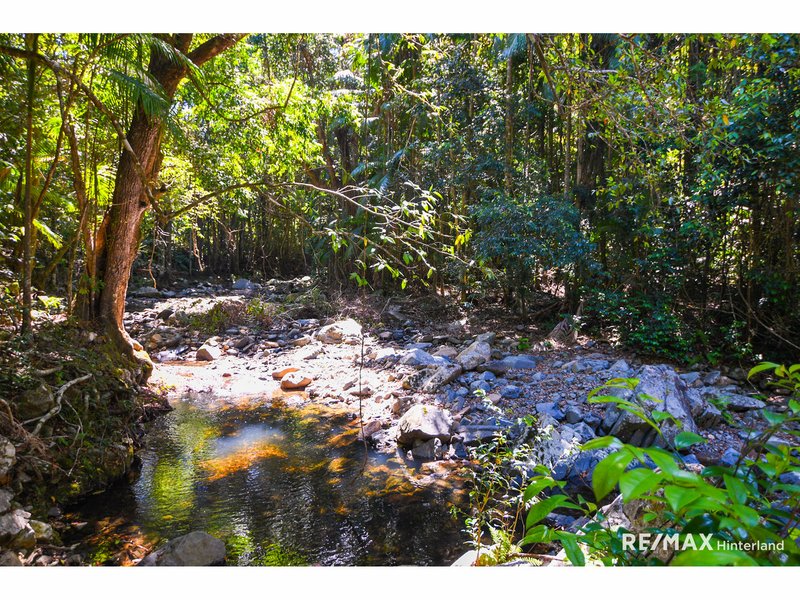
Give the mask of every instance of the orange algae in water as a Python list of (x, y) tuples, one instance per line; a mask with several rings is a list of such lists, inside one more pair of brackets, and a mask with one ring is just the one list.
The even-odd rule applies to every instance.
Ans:
[(206, 460), (200, 463), (201, 467), (209, 472), (208, 481), (214, 481), (236, 472), (247, 469), (257, 461), (270, 458), (286, 459), (287, 455), (283, 449), (273, 444), (256, 442), (245, 446), (233, 453), (224, 456)]

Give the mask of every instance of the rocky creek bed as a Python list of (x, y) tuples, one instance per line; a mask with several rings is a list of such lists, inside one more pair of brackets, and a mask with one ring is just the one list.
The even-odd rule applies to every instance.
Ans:
[[(66, 510), (56, 506), (40, 516), (15, 502), (13, 488), (0, 487), (0, 545), (3, 564), (171, 564), (164, 549), (150, 555), (158, 545), (199, 529), (225, 540), (227, 561), (241, 564), (449, 564), (466, 549), (460, 525), (449, 516), (450, 505), (466, 506), (457, 471), (467, 464), (468, 448), (502, 433), (513, 441), (532, 443), (533, 451), (521, 470), (543, 463), (574, 492), (591, 494), (591, 472), (605, 451), (580, 452), (579, 445), (599, 435), (611, 435), (642, 447), (654, 442), (654, 433), (641, 421), (612, 407), (586, 403), (589, 391), (613, 378), (638, 378), (638, 391), (665, 401), (659, 407), (681, 420), (681, 429), (702, 434), (709, 442), (692, 447), (683, 460), (702, 466), (735, 462), (748, 434), (764, 426), (760, 411), (766, 404), (779, 411), (785, 399), (779, 395), (759, 398), (740, 368), (683, 370), (664, 364), (648, 364), (585, 338), (568, 345), (542, 341), (529, 346), (525, 329), (488, 330), (467, 320), (418, 322), (401, 303), (386, 302), (382, 309), (360, 315), (329, 317), (334, 308), (309, 278), (285, 281), (188, 284), (171, 292), (142, 287), (131, 292), (125, 326), (157, 362), (149, 386), (167, 396), (175, 410), (153, 423), (140, 453), (141, 465), (130, 478), (103, 494)], [(14, 445), (0, 438), (0, 486), (11, 480), (15, 464)], [(178, 546), (211, 550), (188, 561), (218, 562), (219, 547), (196, 534)], [(536, 417), (532, 427), (521, 420), (530, 414)], [(570, 526), (569, 517), (559, 519), (559, 526)]]

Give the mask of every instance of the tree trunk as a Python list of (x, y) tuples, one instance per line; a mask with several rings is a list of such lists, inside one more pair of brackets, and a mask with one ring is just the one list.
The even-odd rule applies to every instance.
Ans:
[[(164, 115), (147, 115), (140, 101), (134, 111), (134, 116), (126, 137), (134, 154), (124, 150), (120, 158), (110, 210), (106, 222), (106, 242), (98, 255), (97, 275), (102, 284), (95, 313), (109, 337), (123, 354), (142, 364), (145, 381), (153, 368), (149, 358), (124, 330), (123, 321), (126, 294), (132, 266), (138, 251), (141, 222), (150, 205), (148, 185), (152, 188), (157, 180), (161, 161), (160, 151), (164, 125)], [(177, 34), (164, 37), (177, 51), (187, 55), (198, 67), (233, 45), (244, 36), (229, 34), (215, 36), (202, 44), (193, 51), (188, 53), (193, 34)], [(185, 65), (154, 50), (150, 58), (149, 75), (162, 86), (167, 100), (171, 101), (180, 83), (189, 73)], [(144, 177), (137, 167), (136, 158), (141, 167)]]
[(507, 62), (505, 100), (505, 139), (504, 170), (504, 190), (507, 197), (511, 197), (513, 190), (513, 162), (514, 126), (513, 103), (513, 57), (509, 56)]
[[(33, 105), (35, 90), (36, 65), (34, 59), (28, 59), (26, 135), (25, 178), (24, 199), (24, 209), (25, 217), (24, 224), (22, 276), (23, 306), (21, 333), (23, 335), (29, 334), (31, 329), (32, 297), (31, 280), (33, 263), (32, 259), (33, 231), (32, 178), (32, 169)], [(36, 53), (38, 49), (38, 34), (26, 34), (25, 38), (26, 48), (29, 52)]]

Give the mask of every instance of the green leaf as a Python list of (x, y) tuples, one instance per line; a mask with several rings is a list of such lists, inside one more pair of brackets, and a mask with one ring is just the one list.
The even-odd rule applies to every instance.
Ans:
[(701, 444), (706, 443), (707, 440), (698, 434), (688, 431), (684, 431), (677, 434), (674, 441), (676, 448), (680, 450), (696, 444)]
[(653, 410), (651, 413), (653, 420), (660, 423), (665, 420), (673, 418), (671, 414), (665, 411)]
[(528, 514), (526, 520), (526, 528), (530, 528), (537, 524), (551, 512), (557, 508), (564, 507), (579, 509), (581, 508), (573, 504), (565, 495), (555, 495), (540, 501), (533, 505)]
[(594, 438), (581, 446), (581, 451), (587, 451), (608, 448), (621, 448), (623, 445), (621, 441), (615, 437), (611, 436), (604, 436), (602, 437)]
[(552, 478), (546, 477), (542, 477), (542, 478), (531, 483), (526, 489), (523, 497), (526, 502), (544, 490), (555, 486), (555, 482)]
[(770, 362), (763, 362), (758, 365), (752, 368), (748, 373), (747, 379), (750, 379), (754, 375), (764, 371), (778, 369), (780, 365)]
[(664, 487), (664, 495), (673, 511), (677, 512), (691, 503), (701, 497), (701, 493), (695, 489), (689, 488), (685, 488), (673, 485), (669, 485)]
[(564, 532), (557, 532), (556, 536), (561, 541), (568, 559), (574, 566), (585, 566), (585, 557), (578, 544), (575, 534)]
[(596, 500), (601, 500), (616, 487), (621, 475), (633, 459), (633, 457), (627, 450), (623, 449), (615, 452), (606, 457), (597, 464), (592, 474), (592, 485)]
[(732, 508), (732, 512), (749, 527), (753, 527), (757, 525), (759, 521), (759, 514), (753, 509), (743, 504), (735, 504)]
[(746, 503), (749, 496), (748, 490), (745, 484), (738, 479), (727, 474), (726, 473), (723, 477), (729, 496), (735, 503), (742, 504)]
[(623, 473), (620, 478), (619, 484), (623, 497), (626, 502), (637, 498), (651, 491), (661, 483), (663, 476), (648, 469), (638, 468)]

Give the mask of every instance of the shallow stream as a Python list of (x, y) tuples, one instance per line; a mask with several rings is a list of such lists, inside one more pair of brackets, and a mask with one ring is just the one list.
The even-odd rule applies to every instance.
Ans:
[(67, 511), (71, 520), (86, 523), (82, 532), (90, 563), (124, 564), (151, 545), (196, 530), (204, 530), (226, 541), (229, 564), (252, 565), (318, 564), (323, 565), (448, 565), (466, 550), (462, 519), (451, 516), (451, 505), (463, 506), (466, 497), (452, 469), (440, 463), (414, 464), (398, 456), (367, 452), (358, 437), (358, 415), (326, 405), (302, 404), (297, 396), (278, 394), (274, 397), (241, 398), (234, 402), (207, 397), (186, 398), (174, 404), (175, 409), (149, 426), (137, 473), (131, 478)]

